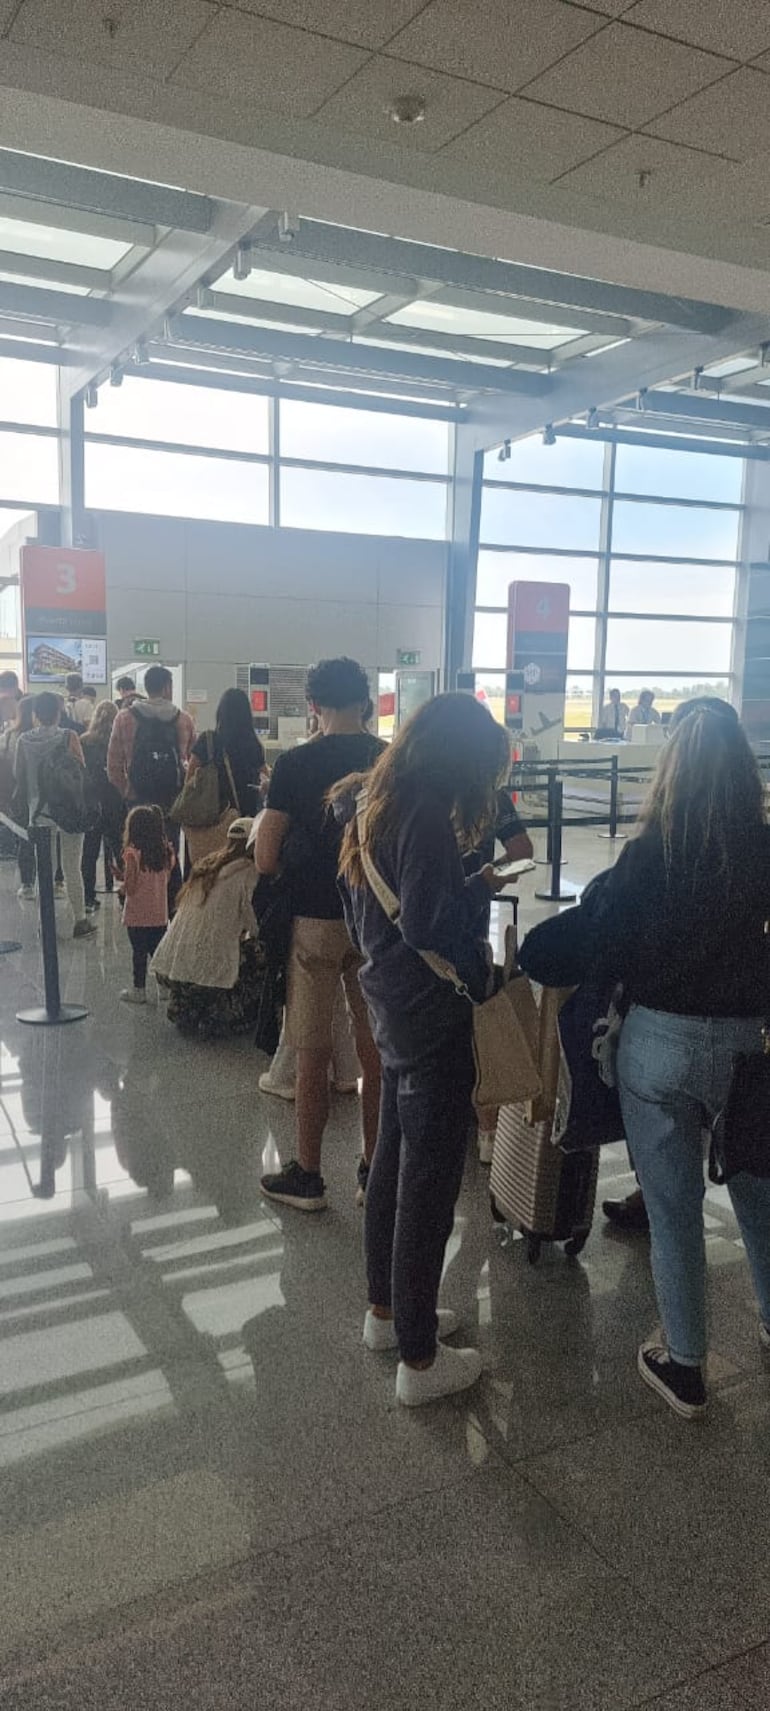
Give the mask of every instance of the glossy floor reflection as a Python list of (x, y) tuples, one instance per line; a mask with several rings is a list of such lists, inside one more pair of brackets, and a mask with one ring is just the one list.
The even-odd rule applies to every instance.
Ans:
[[(250, 1046), (182, 1043), (154, 1005), (138, 1015), (117, 1003), (129, 960), (115, 905), (105, 899), (94, 944), (61, 943), (63, 995), (88, 1004), (89, 1021), (63, 1029), (29, 1029), (15, 1022), (18, 1005), (38, 1000), (39, 952), (34, 908), (16, 903), (14, 870), (0, 863), (1, 932), (24, 947), (0, 960), (0, 1680), (2, 1711), (282, 1707), (505, 1707), (507, 1711), (613, 1711), (650, 1704), (662, 1711), (736, 1711), (769, 1703), (770, 1381), (760, 1362), (744, 1254), (724, 1194), (710, 1190), (707, 1207), (713, 1305), (712, 1414), (701, 1430), (680, 1425), (636, 1379), (635, 1346), (654, 1321), (646, 1242), (612, 1237), (599, 1217), (580, 1265), (546, 1252), (538, 1270), (489, 1222), (485, 1176), (470, 1157), (443, 1292), (485, 1354), (485, 1379), (471, 1396), (412, 1417), (393, 1404), (394, 1362), (362, 1351), (361, 1219), (352, 1202), (357, 1148), (355, 1101), (337, 1099), (325, 1159), (332, 1206), (324, 1218), (304, 1219), (260, 1201), (261, 1159), (292, 1149), (293, 1111), (256, 1090), (262, 1061)], [(570, 876), (586, 878), (608, 855), (586, 832), (569, 842)], [(603, 1157), (603, 1188), (624, 1193), (630, 1179), (620, 1147)], [(532, 918), (532, 881), (521, 914)]]

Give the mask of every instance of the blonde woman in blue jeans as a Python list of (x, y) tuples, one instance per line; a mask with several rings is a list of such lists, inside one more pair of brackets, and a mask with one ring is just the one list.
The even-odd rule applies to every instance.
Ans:
[[(639, 1374), (681, 1418), (693, 1419), (707, 1406), (703, 1370), (706, 1349), (703, 1131), (712, 1128), (727, 1099), (736, 1053), (762, 1050), (762, 1030), (770, 1015), (770, 838), (758, 766), (733, 708), (712, 698), (681, 707), (660, 758), (637, 832), (604, 882), (601, 911), (590, 933), (590, 964), (621, 980), (629, 1008), (619, 1043), (618, 1076), (625, 1131), (649, 1217), (653, 1276), (664, 1335), (640, 1346)], [(741, 1173), (730, 1181), (729, 1192), (744, 1241), (758, 1301), (760, 1342), (770, 1351), (770, 1180)], [(522, 950), (523, 965), (537, 978), (538, 941), (550, 923), (531, 933)]]

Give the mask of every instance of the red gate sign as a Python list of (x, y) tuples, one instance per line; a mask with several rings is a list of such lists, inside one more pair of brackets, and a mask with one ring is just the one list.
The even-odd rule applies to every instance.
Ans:
[(106, 600), (104, 555), (100, 552), (75, 548), (26, 545), (20, 551), (20, 580), (26, 684), (29, 688), (61, 682), (68, 672), (80, 672), (85, 682), (106, 683)]

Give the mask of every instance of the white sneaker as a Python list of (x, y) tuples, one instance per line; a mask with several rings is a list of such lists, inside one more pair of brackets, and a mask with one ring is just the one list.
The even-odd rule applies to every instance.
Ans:
[(478, 1142), (478, 1152), (479, 1162), (483, 1165), (487, 1166), (492, 1164), (495, 1137), (495, 1130), (485, 1131), (479, 1129), (477, 1138)]
[[(396, 1349), (398, 1345), (394, 1321), (377, 1317), (370, 1309), (366, 1313), (363, 1335), (363, 1340), (366, 1347), (375, 1352), (381, 1352)], [(438, 1308), (437, 1313), (438, 1326), (436, 1332), (440, 1341), (455, 1334), (459, 1327), (458, 1316), (451, 1310)]]
[(770, 1327), (760, 1320), (759, 1329), (759, 1338), (762, 1349), (770, 1353)]
[(333, 1082), (332, 1087), (334, 1092), (339, 1095), (350, 1095), (358, 1093), (358, 1081), (341, 1082)]
[(469, 1388), (477, 1382), (482, 1372), (482, 1358), (476, 1349), (452, 1349), (438, 1342), (435, 1359), (430, 1367), (423, 1369), (411, 1367), (400, 1361), (397, 1369), (396, 1396), (399, 1402), (408, 1407), (418, 1407)]
[(34, 901), (36, 896), (35, 885), (26, 885), (22, 884), (17, 891), (17, 897), (22, 900), (29, 900)]
[(262, 1073), (259, 1077), (258, 1084), (260, 1091), (287, 1101), (294, 1101), (296, 1096), (294, 1087), (276, 1085), (271, 1080), (270, 1071)]
[(127, 1004), (142, 1006), (147, 1004), (146, 990), (137, 988), (123, 989), (120, 994), (120, 1000)]
[(63, 881), (54, 881), (54, 897), (56, 901), (63, 899), (66, 895), (65, 887)]

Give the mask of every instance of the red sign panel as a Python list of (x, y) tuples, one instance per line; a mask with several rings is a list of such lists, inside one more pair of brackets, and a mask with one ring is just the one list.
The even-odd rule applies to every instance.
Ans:
[(104, 612), (106, 603), (104, 554), (96, 551), (33, 545), (27, 545), (21, 548), (20, 561), (22, 599), (25, 609), (64, 610), (75, 612)]

